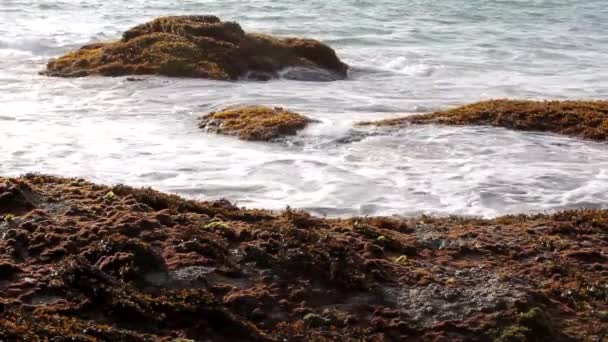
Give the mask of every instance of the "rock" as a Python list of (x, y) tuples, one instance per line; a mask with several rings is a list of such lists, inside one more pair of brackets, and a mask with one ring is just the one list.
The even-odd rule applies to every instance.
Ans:
[(171, 217), (170, 212), (169, 210), (163, 210), (156, 214), (156, 218), (162, 225), (170, 227), (174, 226), (175, 223)]
[(0, 279), (7, 279), (18, 273), (22, 272), (21, 268), (13, 264), (9, 261), (5, 260), (0, 260)]
[(148, 275), (155, 274), (163, 275), (167, 273), (167, 269), (163, 257), (156, 252), (151, 246), (137, 239), (130, 239), (117, 234), (99, 242), (97, 248), (93, 249), (93, 254), (91, 258), (95, 262), (95, 266), (100, 270), (106, 273), (127, 281), (145, 282)]
[(199, 127), (208, 131), (221, 134), (237, 136), (242, 140), (263, 141), (267, 141), (289, 135), (294, 135), (300, 130), (306, 127), (312, 120), (301, 115), (278, 107), (273, 108), (262, 106), (246, 106), (210, 113), (202, 117), (199, 122)]
[(35, 208), (35, 206), (32, 200), (33, 195), (27, 185), (21, 184), (14, 184), (9, 182), (1, 183), (0, 181), (0, 214), (18, 212), (25, 212)]
[(608, 101), (534, 101), (512, 100), (491, 100), (463, 106), (450, 110), (383, 120), (372, 122), (360, 122), (358, 126), (401, 126), (409, 124), (479, 125), (502, 127), (515, 130), (549, 132), (599, 141), (604, 141), (608, 139)]
[[(136, 189), (125, 186), (110, 187), (50, 176), (30, 175), (22, 178), (0, 178), (0, 184), (18, 184), (25, 197), (33, 199), (37, 207), (7, 224), (0, 224), (0, 338), (7, 341), (88, 340), (117, 341), (171, 341), (179, 337), (196, 341), (400, 341), (404, 340), (439, 341), (546, 340), (551, 341), (600, 340), (608, 330), (607, 209), (576, 209), (553, 214), (513, 215), (490, 219), (456, 217), (319, 218), (291, 209), (279, 212), (239, 208), (225, 200), (209, 202), (194, 201), (148, 189)], [(116, 196), (111, 202), (103, 198), (110, 190)], [(241, 234), (238, 240), (225, 233), (233, 230)], [(544, 227), (531, 236), (525, 232), (536, 227)]]
[(346, 78), (348, 66), (337, 57), (335, 51), (326, 45), (313, 39), (293, 38), (278, 38), (261, 34), (247, 33), (235, 22), (223, 22), (215, 16), (168, 16), (158, 18), (127, 30), (120, 41), (89, 44), (49, 62), (46, 70), (40, 73), (48, 76), (65, 77), (80, 77), (93, 75), (110, 76), (139, 75), (152, 74), (176, 77), (189, 77), (222, 80), (235, 80), (245, 77), (262, 80), (279, 77), (282, 72), (286, 78), (307, 80), (326, 81)]

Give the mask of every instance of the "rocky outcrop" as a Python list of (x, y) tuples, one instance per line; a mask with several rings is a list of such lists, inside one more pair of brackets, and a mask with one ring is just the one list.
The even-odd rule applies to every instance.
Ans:
[(284, 109), (279, 107), (272, 108), (263, 106), (245, 106), (243, 107), (231, 108), (216, 112), (212, 112), (200, 118), (199, 127), (208, 131), (221, 134), (236, 136), (243, 140), (260, 141), (268, 141), (290, 135), (294, 135), (300, 130), (306, 127), (312, 120), (301, 115)]
[[(322, 219), (294, 210), (275, 212), (241, 209), (226, 201), (206, 202), (192, 201), (146, 189), (98, 186), (82, 180), (33, 175), (15, 179), (0, 179), (0, 183), (18, 185), (3, 193), (13, 193), (0, 203), (0, 280), (0, 339), (7, 341), (380, 341), (542, 341), (601, 340), (608, 331), (608, 210), (573, 210), (550, 215), (508, 216), (490, 220), (452, 217)], [(35, 206), (26, 210), (17, 189), (37, 199)]]
[(154, 74), (167, 76), (205, 78), (220, 80), (235, 80), (245, 77), (264, 80), (277, 77), (283, 70), (288, 78), (303, 78), (309, 80), (333, 80), (346, 78), (348, 66), (341, 61), (330, 47), (313, 39), (293, 38), (279, 38), (261, 34), (247, 33), (235, 22), (223, 22), (215, 16), (171, 16), (158, 18), (149, 22), (132, 28), (124, 33), (120, 41), (90, 44), (49, 62), (43, 74), (51, 76), (66, 77), (79, 77), (92, 75), (113, 76)]
[(494, 126), (517, 130), (530, 131), (550, 132), (599, 141), (604, 141), (608, 139), (608, 101), (535, 101), (513, 100), (492, 100), (472, 104), (445, 111), (370, 122), (359, 123), (360, 126), (372, 125), (377, 126), (399, 126), (411, 124), (478, 125)]

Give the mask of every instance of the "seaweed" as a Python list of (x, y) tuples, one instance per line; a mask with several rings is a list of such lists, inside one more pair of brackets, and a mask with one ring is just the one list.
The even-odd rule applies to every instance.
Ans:
[(331, 48), (322, 43), (312, 39), (280, 38), (257, 34), (247, 34), (237, 23), (220, 21), (216, 16), (174, 16), (160, 17), (127, 30), (119, 41), (90, 44), (48, 62), (46, 70), (40, 73), (45, 75), (59, 77), (81, 77), (93, 75), (110, 76), (141, 75), (153, 74), (174, 77), (184, 77), (205, 78), (219, 80), (235, 80), (248, 75), (262, 79), (277, 77), (280, 70), (290, 67), (300, 67), (326, 70), (337, 79), (346, 78), (348, 66), (339, 59)]
[(370, 218), (325, 219), (292, 209), (281, 212), (239, 208), (224, 200), (209, 202), (194, 201), (148, 189), (137, 189), (126, 186), (103, 187), (83, 180), (29, 174), (19, 178), (0, 178), (5, 196), (0, 212), (21, 211), (13, 221), (0, 223), (0, 340), (15, 341), (76, 340), (170, 341), (177, 340), (302, 341), (497, 340), (501, 341), (601, 339), (608, 330), (608, 308), (606, 255), (608, 210), (572, 210), (554, 214), (518, 215), (489, 219), (458, 217)]
[(296, 134), (300, 130), (306, 127), (311, 120), (299, 114), (277, 107), (272, 108), (263, 106), (245, 106), (243, 107), (231, 108), (216, 112), (209, 113), (201, 118), (199, 122), (199, 127), (208, 131), (228, 135), (234, 135), (243, 140), (268, 141), (284, 136)]
[(479, 102), (444, 111), (427, 114), (418, 114), (397, 118), (368, 122), (360, 122), (359, 126), (376, 126), (385, 127), (415, 124), (469, 125), (479, 125), (501, 127), (516, 130), (528, 131), (549, 132), (593, 140), (604, 141), (608, 138), (608, 101), (534, 101), (501, 99)]

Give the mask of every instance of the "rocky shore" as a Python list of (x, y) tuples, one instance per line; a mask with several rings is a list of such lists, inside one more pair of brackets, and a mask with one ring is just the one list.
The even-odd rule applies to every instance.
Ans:
[(394, 341), (413, 340), (436, 341), (600, 341), (608, 335), (608, 210), (573, 210), (549, 215), (509, 216), (488, 220), (461, 217), (371, 218), (322, 219), (288, 208), (281, 212), (237, 208), (227, 201), (197, 202), (147, 189), (96, 185), (82, 180), (30, 175), (18, 178), (0, 178), (0, 341)]
[[(466, 105), (447, 110), (372, 121), (359, 122), (354, 125), (359, 129), (351, 131), (361, 137), (381, 133), (381, 131), (371, 132), (365, 129), (370, 127), (387, 128), (402, 128), (411, 125), (418, 125), (491, 126), (521, 131), (546, 132), (598, 141), (606, 141), (608, 137), (608, 101), (538, 101), (501, 99), (485, 101)], [(199, 127), (209, 132), (236, 136), (243, 140), (260, 141), (269, 141), (295, 134), (314, 120), (280, 107), (252, 106), (240, 106), (206, 114), (199, 119)], [(350, 141), (348, 137), (345, 141)]]
[(328, 81), (346, 78), (348, 66), (337, 57), (335, 51), (328, 46), (316, 40), (301, 38), (281, 38), (255, 33), (246, 33), (239, 24), (232, 22), (223, 22), (216, 16), (175, 16), (161, 17), (127, 30), (120, 41), (92, 43), (49, 62), (43, 75), (61, 77), (81, 77), (93, 75), (110, 76), (141, 75), (161, 75), (175, 77), (189, 77), (222, 80), (236, 80), (242, 78), (262, 80), (278, 77), (280, 72), (287, 78), (320, 81)]
[(480, 125), (502, 127), (515, 130), (549, 132), (599, 141), (604, 141), (608, 139), (608, 101), (537, 101), (515, 100), (491, 100), (458, 107), (454, 109), (427, 114), (411, 115), (405, 117), (358, 123), (360, 126), (396, 127), (412, 124), (472, 125)]

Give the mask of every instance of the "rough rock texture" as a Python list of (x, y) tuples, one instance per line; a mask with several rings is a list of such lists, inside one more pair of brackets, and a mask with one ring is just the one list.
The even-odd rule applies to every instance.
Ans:
[(291, 67), (286, 73), (286, 77), (316, 80), (330, 80), (346, 78), (348, 66), (339, 59), (331, 48), (315, 40), (296, 38), (275, 38), (267, 35), (246, 33), (236, 22), (223, 22), (215, 16), (172, 16), (158, 18), (126, 31), (120, 41), (90, 44), (49, 62), (43, 74), (62, 77), (79, 77), (91, 75), (114, 76), (154, 74), (169, 76), (207, 78), (221, 80), (235, 80), (242, 77), (248, 77), (256, 79), (267, 79), (278, 76), (280, 71)]
[(608, 140), (608, 101), (534, 101), (512, 100), (492, 100), (472, 104), (445, 111), (372, 122), (363, 122), (358, 125), (395, 126), (410, 124), (480, 125), (495, 126), (518, 130), (550, 132), (594, 140), (603, 141)]
[(277, 107), (272, 108), (263, 106), (245, 106), (243, 107), (231, 108), (216, 112), (212, 112), (200, 118), (199, 127), (211, 132), (237, 136), (241, 139), (246, 140), (267, 141), (289, 135), (294, 135), (300, 130), (306, 127), (311, 120), (299, 114)]
[(0, 341), (459, 341), (600, 341), (608, 332), (608, 210), (578, 210), (549, 215), (501, 217), (493, 220), (421, 217), (410, 219), (380, 218), (322, 219), (291, 210), (276, 213), (238, 208), (226, 201), (195, 202), (145, 189), (97, 186), (83, 180), (31, 175), (15, 179), (1, 179), (3, 199), (0, 209), (4, 219), (0, 226)]

